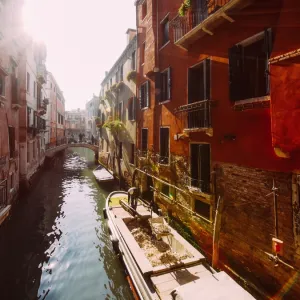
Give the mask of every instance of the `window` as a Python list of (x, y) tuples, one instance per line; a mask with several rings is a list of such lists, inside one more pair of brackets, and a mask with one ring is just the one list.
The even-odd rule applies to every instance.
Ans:
[(119, 158), (122, 159), (123, 159), (123, 152), (122, 149), (123, 151), (122, 146), (122, 142), (119, 142)]
[(123, 65), (121, 65), (120, 70), (120, 81), (123, 81)]
[(118, 112), (119, 118), (122, 122), (123, 118), (123, 102), (121, 102), (119, 103)]
[(210, 86), (211, 86), (210, 82), (211, 64), (211, 60), (208, 58), (204, 60), (201, 63), (194, 67), (193, 68), (189, 68), (188, 77), (188, 103), (192, 103), (204, 100), (208, 100), (211, 98), (210, 93)]
[(167, 196), (169, 197), (170, 191), (170, 186), (166, 184), (162, 183), (161, 186), (161, 193), (162, 193)]
[(27, 88), (26, 88), (28, 93), (30, 93), (30, 75), (27, 71)]
[(203, 102), (211, 99), (211, 61), (208, 57), (199, 64), (193, 68), (189, 68), (188, 73), (188, 103), (193, 103), (203, 101), (200, 105), (198, 109), (194, 109), (188, 112), (188, 128), (206, 128), (211, 127), (211, 118), (210, 111), (209, 102)]
[(110, 88), (112, 85), (112, 78), (110, 78)]
[(169, 42), (169, 20), (168, 18), (169, 17), (165, 18), (161, 25), (162, 27), (162, 46)]
[(117, 71), (115, 77), (116, 75), (116, 83), (120, 82), (119, 81), (119, 70)]
[(147, 153), (148, 147), (148, 129), (146, 128), (142, 128), (141, 133), (141, 145), (142, 155), (146, 155), (144, 154)]
[(4, 76), (0, 74), (0, 96), (5, 96), (5, 76)]
[(191, 144), (191, 153), (190, 157), (191, 171), (191, 186), (199, 189), (201, 192), (208, 193), (210, 192), (210, 144)]
[(15, 154), (15, 128), (10, 126), (9, 127), (9, 146), (10, 154), (10, 158), (13, 158)]
[(145, 0), (142, 5), (142, 19), (144, 19), (146, 17), (147, 13), (147, 0)]
[(109, 144), (107, 140), (106, 143), (106, 152), (109, 152)]
[(201, 216), (202, 216), (207, 219), (210, 220), (210, 204), (204, 202), (196, 199), (195, 202), (195, 212)]
[(36, 96), (36, 83), (34, 80), (33, 89), (33, 95), (35, 99)]
[(161, 90), (159, 102), (163, 102), (171, 99), (171, 68), (169, 67), (168, 69), (161, 73), (161, 78), (160, 76), (161, 83), (160, 81), (161, 86)]
[(136, 51), (133, 51), (132, 55), (131, 56), (131, 69), (134, 70), (136, 69)]
[(169, 128), (161, 127), (160, 130), (160, 158), (159, 162), (162, 164), (168, 164), (169, 162)]
[(144, 64), (145, 60), (145, 53), (146, 43), (144, 42), (141, 47), (140, 59), (142, 66)]
[(263, 33), (254, 37), (251, 43), (251, 39), (240, 43), (229, 49), (229, 81), (230, 100), (235, 101), (260, 97), (265, 96), (269, 94), (269, 73), (268, 71), (269, 67), (268, 63), (272, 48), (272, 33), (270, 29)]
[(52, 90), (52, 83), (50, 85)]
[(32, 145), (33, 145), (33, 158), (37, 157), (36, 156), (36, 142), (34, 141)]
[(131, 142), (130, 147), (130, 161), (128, 161), (132, 164), (134, 164), (135, 149), (135, 144), (132, 144)]
[(10, 174), (10, 189), (13, 189), (14, 187), (14, 173)]
[(135, 97), (131, 97), (128, 101), (128, 120), (133, 121), (135, 120), (136, 110), (136, 99)]
[(30, 145), (31, 144), (27, 143), (27, 163), (30, 163)]
[(141, 87), (139, 89), (139, 94), (140, 106), (142, 109), (145, 108), (149, 107), (150, 97), (150, 82), (148, 81), (141, 85)]

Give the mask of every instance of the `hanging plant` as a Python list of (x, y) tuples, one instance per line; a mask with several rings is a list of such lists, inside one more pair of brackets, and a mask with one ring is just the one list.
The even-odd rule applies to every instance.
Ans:
[(113, 133), (111, 134), (116, 134), (124, 128), (124, 123), (118, 119), (114, 119), (116, 120), (108, 120), (108, 121), (104, 123), (103, 128), (105, 128), (111, 131)]
[(96, 117), (95, 120), (96, 125), (101, 124), (101, 118), (100, 117)]
[(121, 90), (125, 85), (123, 81), (120, 81), (117, 85), (116, 87), (118, 91), (122, 91)]
[(127, 79), (129, 82), (132, 81), (135, 83), (136, 83), (136, 79), (137, 73), (135, 70), (130, 71), (127, 75)]
[(189, 9), (191, 8), (191, 0), (185, 0), (181, 5), (178, 11), (178, 12), (181, 17), (184, 17)]
[(108, 89), (105, 93), (105, 99), (108, 100), (113, 100), (113, 96), (111, 91), (109, 90)]
[(117, 93), (118, 91), (117, 84), (116, 83), (112, 85), (110, 89), (112, 93)]

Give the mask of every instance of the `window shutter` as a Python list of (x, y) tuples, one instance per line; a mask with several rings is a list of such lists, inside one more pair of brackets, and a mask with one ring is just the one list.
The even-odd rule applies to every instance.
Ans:
[(264, 41), (265, 54), (266, 54), (265, 62), (265, 66), (266, 88), (266, 94), (269, 94), (270, 92), (270, 82), (269, 65), (269, 61), (272, 51), (273, 46), (273, 42), (272, 29), (270, 28), (265, 30)]
[(162, 101), (162, 83), (161, 85), (162, 78), (162, 74), (158, 72), (156, 73), (155, 74), (155, 88), (156, 102), (158, 102), (158, 103)]
[(146, 95), (146, 103), (145, 107), (149, 107), (150, 105), (150, 81), (147, 81), (146, 84), (146, 90), (145, 95), (146, 93), (145, 97)]
[(132, 106), (132, 120), (135, 120), (136, 118), (136, 97), (133, 97), (132, 100), (133, 101)]
[(171, 71), (171, 67), (169, 67), (167, 73), (167, 77), (168, 75), (167, 80), (167, 100), (171, 100), (171, 92), (172, 82)]
[(205, 72), (204, 76), (205, 80), (205, 100), (210, 100), (211, 98), (211, 61), (210, 59), (206, 59), (205, 62)]
[(139, 100), (140, 108), (143, 108), (142, 97), (142, 87), (143, 86), (139, 87)]
[(240, 97), (240, 91), (241, 87), (240, 82), (242, 74), (242, 46), (238, 45), (235, 45), (235, 46), (229, 49), (229, 92), (230, 100), (233, 101), (241, 100)]

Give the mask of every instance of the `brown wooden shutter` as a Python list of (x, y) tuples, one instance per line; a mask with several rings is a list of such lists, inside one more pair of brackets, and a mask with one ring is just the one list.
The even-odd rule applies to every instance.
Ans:
[(266, 56), (265, 61), (266, 70), (265, 68), (266, 86), (266, 94), (269, 94), (270, 92), (270, 81), (269, 64), (269, 60), (271, 56), (273, 45), (273, 36), (272, 29), (270, 28), (265, 30), (264, 39), (264, 47)]
[(240, 83), (241, 83), (242, 73), (242, 46), (238, 45), (235, 45), (235, 46), (229, 49), (229, 92), (230, 100), (233, 101), (241, 100), (241, 91), (242, 87)]
[(171, 71), (171, 67), (169, 67), (167, 73), (167, 100), (171, 100), (171, 88), (172, 84)]
[(205, 100), (210, 100), (211, 98), (211, 61), (210, 59), (206, 59), (205, 62), (205, 95)]
[(146, 84), (146, 90), (145, 95), (146, 93), (145, 97), (146, 95), (146, 103), (145, 107), (149, 107), (150, 105), (150, 87), (151, 89), (150, 85), (150, 81), (147, 81)]

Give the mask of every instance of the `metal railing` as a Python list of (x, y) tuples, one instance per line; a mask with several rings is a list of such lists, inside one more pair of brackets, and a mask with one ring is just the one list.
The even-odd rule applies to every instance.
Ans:
[(178, 113), (186, 113), (187, 115), (187, 128), (189, 129), (206, 128), (210, 128), (211, 126), (211, 112), (210, 108), (211, 102), (210, 100), (201, 100), (203, 101), (199, 101), (185, 105), (179, 107), (175, 112)]
[(2, 180), (4, 181), (0, 182), (0, 209), (4, 208), (7, 204), (7, 180)]
[(203, 2), (203, 4), (199, 5), (195, 5), (195, 7), (188, 11), (185, 16), (177, 16), (172, 22), (173, 31), (174, 35), (174, 42), (176, 42), (198, 25), (219, 9), (226, 4), (232, 0), (208, 0)]

